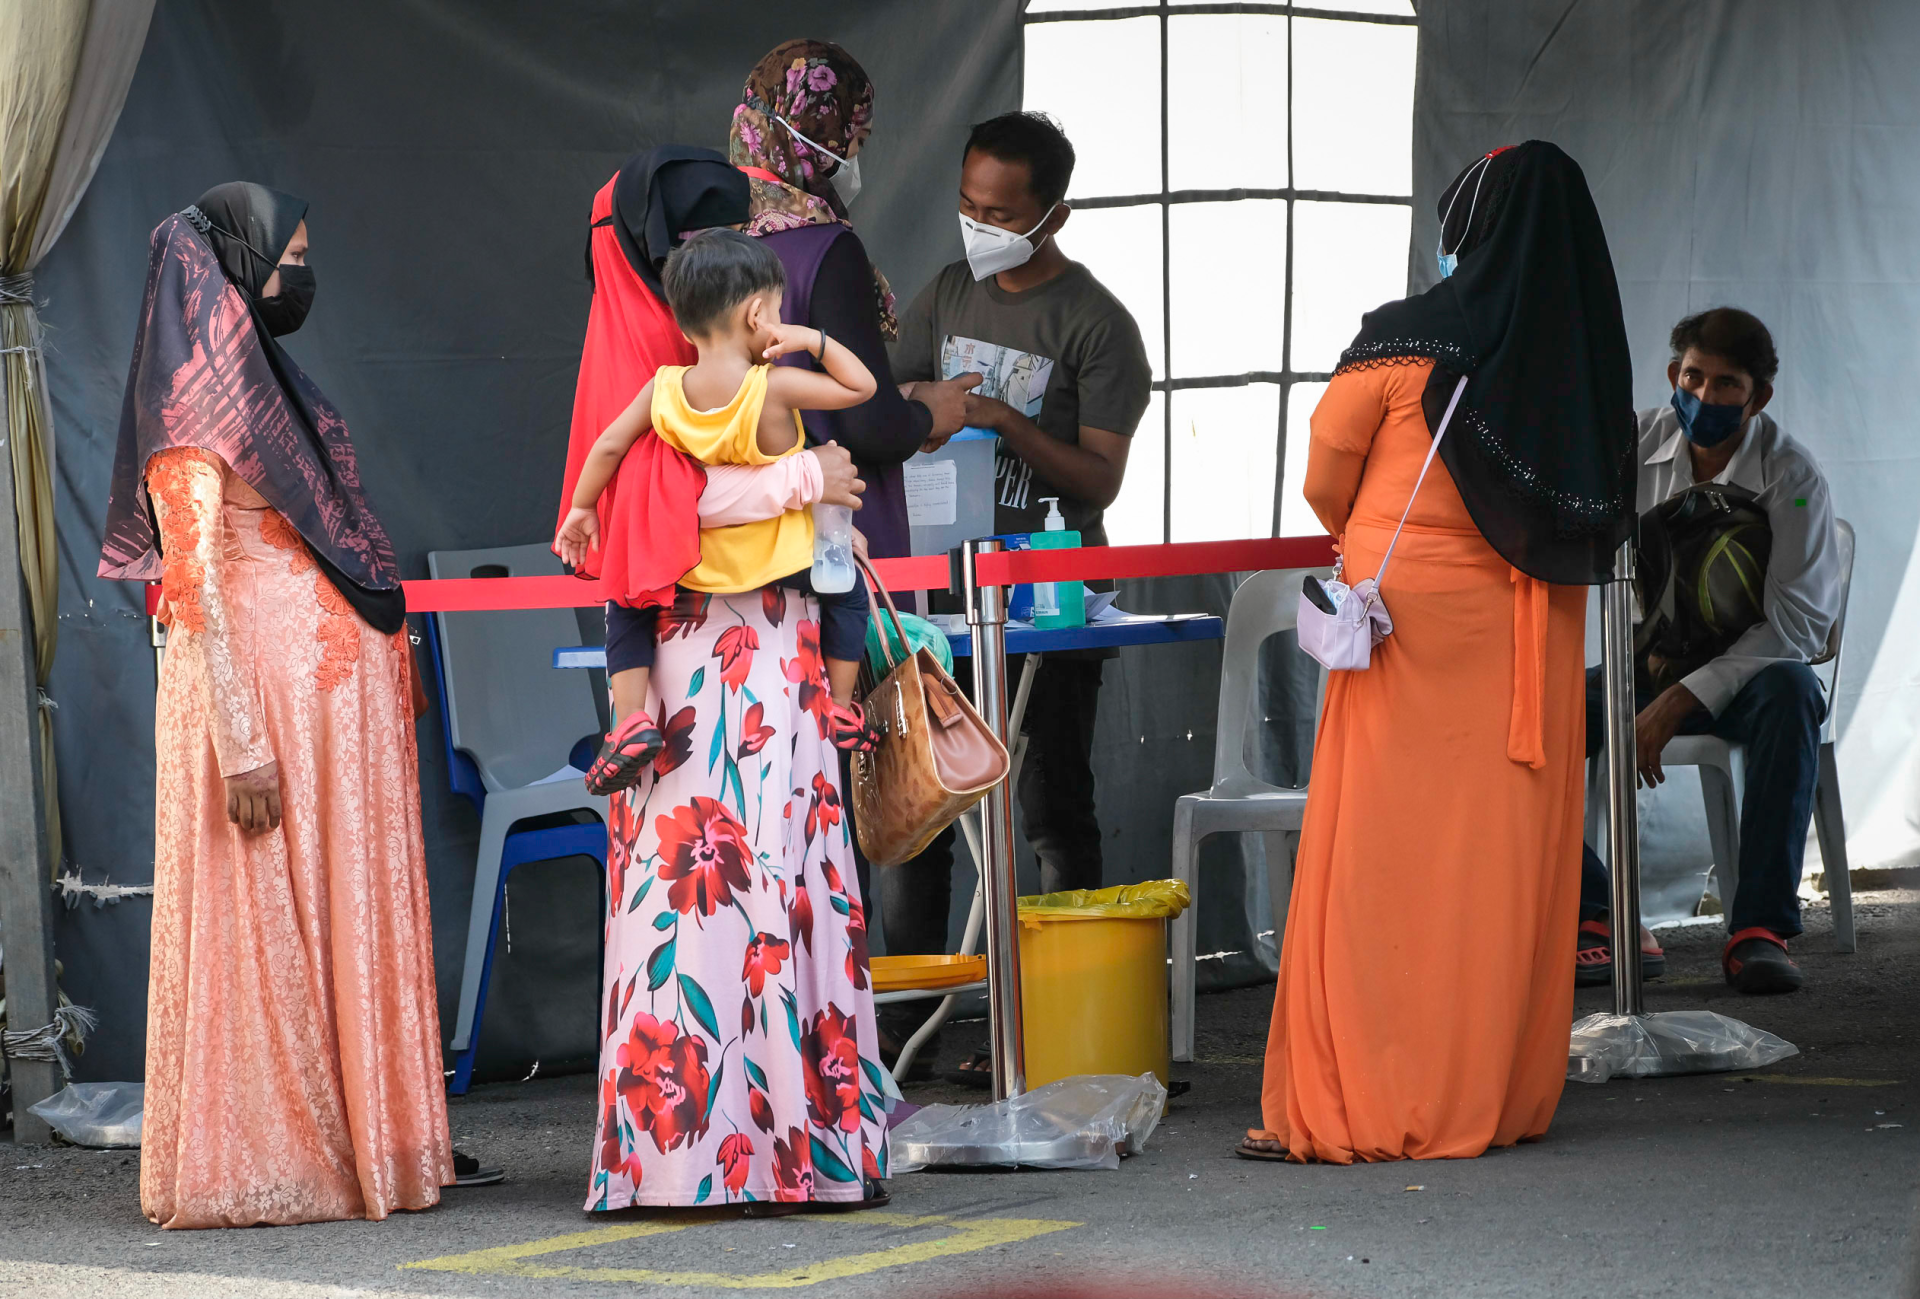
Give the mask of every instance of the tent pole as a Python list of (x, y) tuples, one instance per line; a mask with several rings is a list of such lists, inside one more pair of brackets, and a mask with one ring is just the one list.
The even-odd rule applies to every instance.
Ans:
[[(39, 708), (32, 621), (21, 563), (12, 453), (3, 382), (0, 386), (0, 522), (0, 827), (0, 956), (4, 968), (8, 1031), (25, 1032), (53, 1022), (56, 1003), (53, 948), (53, 914), (39, 749)], [(49, 1125), (26, 1110), (60, 1089), (62, 1081), (55, 1062), (9, 1058), (15, 1142), (41, 1144), (50, 1140)]]
[[(1026, 1091), (1010, 785), (1003, 779), (982, 800), (984, 839), (981, 863), (984, 895), (994, 1098), (1001, 1101)], [(967, 541), (962, 548), (962, 582), (968, 622), (971, 626), (976, 707), (994, 735), (1012, 751), (1008, 736), (1005, 644), (1006, 592), (1003, 587), (978, 583), (975, 561), (980, 554), (1000, 552), (1005, 544), (993, 539)]]

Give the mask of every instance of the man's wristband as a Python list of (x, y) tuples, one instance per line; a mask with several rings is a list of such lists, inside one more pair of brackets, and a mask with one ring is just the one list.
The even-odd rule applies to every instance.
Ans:
[(817, 360), (824, 361), (824, 351), (827, 341), (827, 337), (822, 329), (816, 326), (816, 331), (819, 341), (815, 356)]

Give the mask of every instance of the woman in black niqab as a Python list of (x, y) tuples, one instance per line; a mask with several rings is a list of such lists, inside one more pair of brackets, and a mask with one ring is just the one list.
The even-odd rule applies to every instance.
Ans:
[(1335, 372), (1417, 356), (1434, 361), (1424, 401), (1430, 428), (1437, 428), (1459, 376), (1471, 378), (1440, 454), (1483, 536), (1514, 568), (1549, 583), (1594, 584), (1609, 578), (1614, 552), (1632, 530), (1637, 466), (1629, 355), (1615, 276), (1600, 219), (1577, 163), (1551, 142), (1531, 141), (1492, 152), (1464, 169), (1437, 202), (1443, 225), (1439, 254), (1458, 258), (1455, 271), (1426, 292), (1368, 313)]
[[(145, 484), (152, 456), (170, 447), (197, 446), (215, 453), (294, 527), (334, 587), (370, 627), (391, 636), (405, 623), (405, 599), (390, 541), (364, 497), (346, 421), (276, 340), (299, 327), (313, 298), (313, 274), (306, 266), (279, 262), (308, 211), (306, 201), (256, 184), (237, 182), (214, 187), (153, 231), (144, 300), (123, 404), (99, 574), (114, 579), (157, 579), (162, 562)], [(264, 294), (277, 271), (281, 281), (274, 296)], [(241, 310), (252, 328), (239, 327)]]
[[(1547, 1134), (1564, 1082), (1575, 956), (1584, 768), (1584, 585), (1603, 578), (1632, 518), (1634, 429), (1619, 301), (1599, 222), (1577, 166), (1552, 144), (1533, 142), (1479, 159), (1443, 197), (1442, 263), (1458, 258), (1452, 274), (1429, 291), (1370, 313), (1315, 409), (1303, 495), (1327, 528), (1341, 536), (1348, 581), (1374, 579), (1394, 627), (1363, 670), (1329, 672), (1284, 937), (1258, 1126), (1238, 1148), (1245, 1158), (1338, 1161), (1468, 1157)], [(1462, 399), (1440, 437), (1445, 410), (1457, 391)]]

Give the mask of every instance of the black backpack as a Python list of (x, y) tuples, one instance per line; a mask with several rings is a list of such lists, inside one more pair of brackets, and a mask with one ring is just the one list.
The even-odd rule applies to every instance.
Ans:
[(1764, 596), (1772, 533), (1766, 512), (1752, 493), (1736, 486), (1708, 483), (1695, 486), (1645, 512), (1639, 520), (1636, 587), (1642, 616), (1635, 633), (1635, 665), (1642, 685), (1660, 691), (1727, 651), (1746, 630), (1765, 619)]

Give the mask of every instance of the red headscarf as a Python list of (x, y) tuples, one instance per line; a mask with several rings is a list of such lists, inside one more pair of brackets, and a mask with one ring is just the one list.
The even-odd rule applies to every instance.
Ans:
[[(691, 364), (698, 358), (659, 295), (649, 285), (668, 249), (685, 229), (746, 219), (746, 181), (716, 154), (706, 150), (662, 149), (638, 155), (597, 193), (592, 207), (589, 256), (594, 288), (578, 380), (559, 518), (565, 520), (585, 458), (602, 431), (622, 412), (662, 366)], [(598, 504), (599, 548), (588, 555), (580, 571), (605, 581), (615, 602), (635, 606), (671, 604), (674, 584), (700, 561), (698, 499), (705, 485), (704, 468), (648, 432), (632, 446)], [(664, 211), (684, 204), (663, 201), (663, 190), (672, 189), (674, 200), (695, 190), (686, 171), (702, 172), (701, 199), (684, 203), (688, 211)], [(658, 206), (665, 222), (649, 219)], [(634, 260), (653, 273), (644, 279)]]

